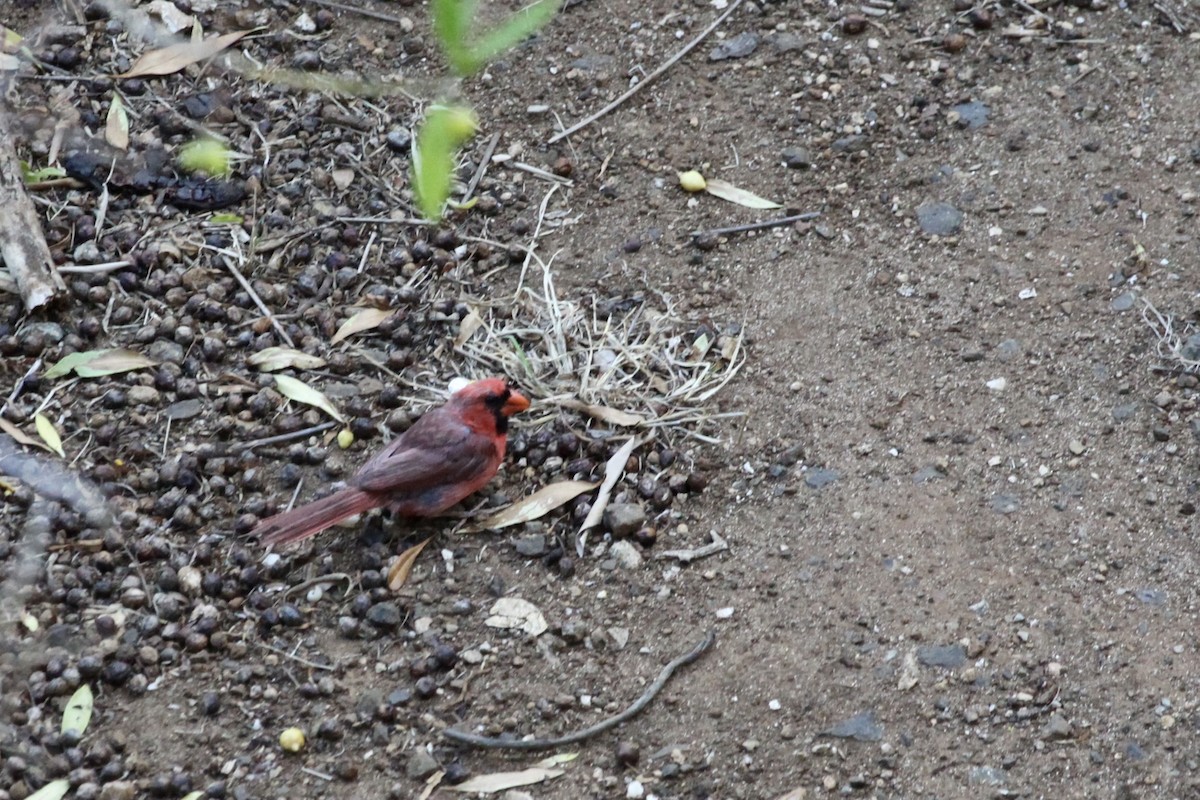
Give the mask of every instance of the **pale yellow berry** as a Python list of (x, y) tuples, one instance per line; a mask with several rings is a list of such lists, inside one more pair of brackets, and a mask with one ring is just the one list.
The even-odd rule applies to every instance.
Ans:
[(344, 450), (349, 448), (353, 443), (355, 437), (349, 428), (345, 428), (338, 432), (337, 441), (338, 447)]
[(705, 189), (707, 184), (705, 178), (696, 170), (677, 173), (681, 187), (686, 191), (691, 192), (699, 192)]
[(293, 727), (285, 730), (280, 734), (279, 741), (280, 746), (283, 750), (293, 753), (298, 752), (304, 747), (306, 742), (304, 733), (299, 727)]

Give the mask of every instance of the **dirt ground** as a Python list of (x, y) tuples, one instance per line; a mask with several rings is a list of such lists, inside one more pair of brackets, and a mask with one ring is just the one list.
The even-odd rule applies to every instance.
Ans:
[[(546, 31), (462, 86), (482, 122), (463, 174), (469, 177), (494, 133), (499, 154), (480, 187), (499, 207), (454, 216), (456, 230), (521, 246), (536, 241), (565, 297), (667, 296), (689, 325), (744, 326), (747, 362), (710, 409), (744, 414), (705, 425), (717, 446), (674, 433), (659, 440), (706, 489), (678, 494), (636, 567), (589, 550), (569, 568), (515, 551), (516, 540), (572, 529), (568, 515), (479, 537), (448, 533), (452, 523), (331, 531), (274, 567), (246, 533), (246, 514), (260, 515), (359, 465), (381, 440), (362, 441), (324, 466), (285, 446), (227, 466), (223, 494), (187, 457), (205, 442), (275, 433), (282, 404), (244, 428), (224, 426), (210, 409), (158, 452), (124, 455), (161, 476), (121, 495), (125, 539), (91, 549), (69, 546), (88, 526), (51, 525), (54, 564), (20, 600), (44, 625), (15, 636), (27, 659), (6, 655), (2, 798), (22, 798), (48, 778), (69, 777), (81, 796), (416, 798), (435, 767), (455, 778), (524, 769), (545, 755), (471, 749), (443, 741), (443, 727), (555, 737), (594, 723), (633, 702), (664, 665), (715, 629), (717, 642), (633, 721), (575, 747), (562, 775), (509, 796), (544, 798), (1008, 797), (1183, 798), (1199, 791), (1196, 501), (1197, 380), (1149, 323), (1154, 306), (1184, 341), (1197, 314), (1200, 70), (1195, 35), (1176, 32), (1152, 3), (881, 4), (866, 10), (830, 2), (745, 2), (710, 37), (645, 90), (563, 143), (544, 144), (558, 130), (598, 110), (700, 33), (722, 12), (709, 2), (582, 0), (567, 7)], [(330, 213), (361, 218), (393, 211), (329, 184), (339, 165), (403, 183), (407, 159), (388, 150), (384, 135), (411, 125), (417, 111), (406, 99), (342, 100), (339, 107), (372, 122), (341, 152), (320, 96), (194, 73), (147, 82), (165, 98), (214, 89), (232, 116), (210, 124), (241, 141), (265, 189), (238, 214), (278, 213), (284, 233)], [(312, 349), (330, 355), (329, 335), (368, 284), (325, 280), (360, 259), (370, 234), (382, 237), (366, 273), (374, 283), (405, 283), (381, 254), (427, 236), (420, 228), (360, 225), (354, 237), (312, 239), (311, 248), (254, 271)], [(331, 73), (438, 75), (425, 5), (375, 1), (362, 7), (412, 21), (409, 26), (334, 9), (320, 32), (245, 47), (286, 67), (297, 51), (315, 51)], [(78, 469), (103, 484), (134, 439), (162, 445), (163, 409), (188, 392), (161, 384), (157, 407), (104, 401), (139, 380), (118, 374), (88, 395), (52, 398)], [(14, 296), (4, 295), (5, 386), (63, 345), (26, 346), (28, 325), (56, 318), (69, 332), (113, 298), (154, 297), (140, 261), (137, 280), (93, 275), (55, 315), (24, 317)], [(390, 555), (436, 530), (443, 533), (394, 602), (404, 620), (384, 636), (363, 618)], [(107, 664), (127, 653), (138, 680), (97, 679), (96, 718), (79, 745), (57, 736), (58, 709), (98, 656)], [(318, 4), (276, 3), (203, 14), (208, 33), (261, 24), (282, 33)], [(229, 344), (197, 377), (249, 376), (236, 336), (259, 315), (251, 307), (240, 320), (195, 318), (196, 334)], [(677, 187), (681, 169), (696, 169), (784, 204), (780, 211), (754, 211)], [(539, 638), (487, 627), (488, 610), (500, 592), (535, 602), (551, 625)], [(137, 219), (140, 233), (199, 224), (199, 213), (156, 214), (152, 198), (118, 198), (110, 226)], [(146, 345), (136, 331), (175, 312), (147, 299), (134, 316), (74, 348)], [(430, 385), (452, 374), (455, 356), (418, 332), (405, 373)], [(692, 232), (811, 211), (818, 219), (696, 244)], [(30, 498), (19, 492), (0, 517), (11, 582)], [(59, 190), (47, 228), (71, 236), (73, 206), (94, 220), (96, 195)], [(544, 484), (548, 477), (515, 452), (498, 485), (511, 499)], [(264, 138), (316, 127), (307, 150), (284, 144), (269, 166), (248, 127), (268, 118)], [(44, 381), (21, 395), (5, 417), (27, 431), (51, 384)], [(177, 619), (127, 601), (136, 587), (185, 598)], [(659, 557), (665, 549), (703, 546), (715, 531), (729, 550), (685, 565)], [(357, 588), (331, 583), (322, 597), (281, 591), (325, 572), (346, 572)], [(104, 72), (118, 46), (98, 36), (75, 73)], [(530, 418), (526, 431), (603, 425), (549, 411)], [(366, 383), (357, 415), (377, 425), (394, 412)], [(748, 56), (711, 61), (712, 50), (746, 33), (758, 38)], [(500, 252), (501, 273), (472, 286), (508, 291), (521, 264)], [(217, 575), (215, 590), (188, 595), (182, 566)], [(291, 725), (308, 732), (306, 749), (286, 755), (276, 740)], [(565, 172), (570, 186), (510, 167), (513, 160)], [(627, 493), (662, 465), (658, 453), (622, 484)], [(79, 453), (115, 414), (121, 434)], [(387, 373), (356, 363), (345, 374), (387, 383)], [(103, 119), (109, 93), (77, 89)], [(102, 597), (95, 584), (111, 573), (121, 590)], [(119, 607), (121, 634), (96, 628)], [(190, 517), (176, 511), (186, 495), (203, 498)], [(306, 269), (322, 289), (296, 295)], [(178, 481), (179, 470), (199, 472), (203, 489)], [(24, 10), (17, 23), (44, 24), (44, 12)], [(100, 251), (129, 254), (119, 234)], [(29, 94), (61, 84), (18, 82)], [(476, 278), (494, 264), (476, 253)], [(193, 646), (180, 625), (208, 637)]]

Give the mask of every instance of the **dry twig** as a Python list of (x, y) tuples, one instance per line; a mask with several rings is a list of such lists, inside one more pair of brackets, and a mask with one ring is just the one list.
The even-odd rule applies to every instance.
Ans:
[(0, 98), (0, 256), (20, 293), (27, 311), (31, 311), (48, 303), (61, 291), (65, 289), (65, 284), (55, 268), (50, 252), (44, 237), (41, 221), (25, 189), (23, 174), (14, 147), (15, 140), (8, 111)]
[(659, 67), (615, 100), (597, 112), (567, 129), (559, 132), (547, 140), (547, 144), (552, 144), (575, 133), (609, 113), (659, 77), (697, 46), (723, 23), (741, 4), (743, 0), (734, 0), (730, 7), (707, 28)]
[(645, 709), (666, 684), (677, 670), (696, 661), (710, 649), (716, 638), (715, 630), (710, 629), (703, 640), (689, 651), (667, 664), (643, 694), (632, 704), (621, 712), (594, 725), (567, 735), (546, 739), (532, 739), (510, 740), (481, 736), (450, 728), (441, 731), (444, 737), (453, 741), (476, 747), (527, 751), (552, 749), (581, 742), (601, 734), (632, 718)]

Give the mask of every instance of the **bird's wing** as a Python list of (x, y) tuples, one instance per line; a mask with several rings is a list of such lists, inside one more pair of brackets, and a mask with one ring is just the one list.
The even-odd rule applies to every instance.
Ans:
[(496, 447), (491, 439), (474, 432), (459, 422), (432, 411), (363, 466), (348, 484), (368, 492), (387, 493), (402, 491), (418, 491), (432, 487), (471, 481), (479, 476), (497, 457)]

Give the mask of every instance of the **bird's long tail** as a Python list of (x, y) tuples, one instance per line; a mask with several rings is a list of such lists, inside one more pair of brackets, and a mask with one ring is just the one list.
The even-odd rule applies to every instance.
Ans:
[(347, 518), (379, 506), (380, 502), (375, 495), (351, 487), (343, 489), (327, 497), (262, 520), (251, 533), (258, 536), (263, 545), (280, 545), (300, 541), (314, 535)]

